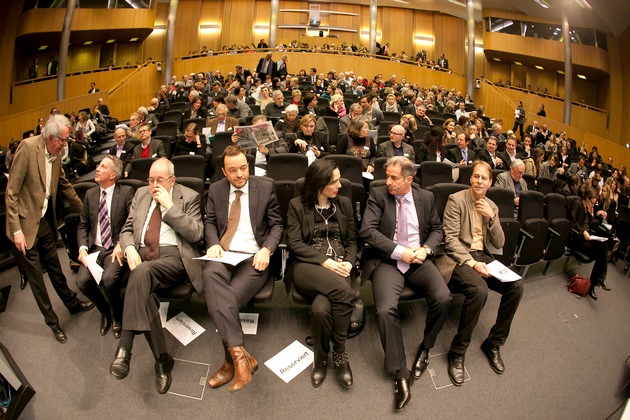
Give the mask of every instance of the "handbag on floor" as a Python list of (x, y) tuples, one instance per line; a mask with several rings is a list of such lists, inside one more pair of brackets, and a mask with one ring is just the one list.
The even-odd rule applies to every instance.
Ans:
[(570, 292), (583, 297), (586, 296), (590, 289), (591, 283), (588, 277), (581, 276), (576, 274), (567, 281), (567, 287)]

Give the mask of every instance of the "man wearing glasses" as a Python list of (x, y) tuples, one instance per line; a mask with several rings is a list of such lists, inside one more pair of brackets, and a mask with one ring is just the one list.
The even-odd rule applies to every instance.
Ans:
[(63, 343), (67, 341), (66, 335), (60, 327), (58, 317), (53, 309), (44, 283), (42, 266), (45, 266), (54, 289), (71, 314), (92, 309), (95, 305), (91, 302), (79, 300), (74, 292), (68, 286), (57, 255), (57, 221), (55, 205), (58, 190), (70, 204), (70, 212), (81, 212), (82, 203), (65, 175), (59, 155), (68, 139), (71, 125), (68, 119), (62, 115), (57, 114), (50, 117), (43, 128), (40, 136), (31, 137), (22, 141), (13, 159), (6, 194), (6, 235), (15, 243), (17, 262), (23, 269), (39, 308), (58, 342)]
[(382, 157), (403, 156), (408, 158), (413, 162), (415, 162), (415, 152), (413, 146), (403, 142), (406, 132), (405, 128), (400, 125), (395, 125), (390, 128), (390, 140), (379, 144), (378, 149), (377, 156)]
[(512, 164), (509, 173), (508, 171), (500, 173), (497, 177), (494, 185), (497, 187), (509, 189), (514, 193), (514, 204), (516, 208), (519, 206), (519, 197), (521, 192), (527, 190), (527, 182), (522, 178), (525, 171), (525, 167), (524, 162), (520, 159), (515, 159)]
[[(163, 142), (158, 139), (152, 139), (152, 130), (149, 124), (144, 123), (140, 125), (138, 130), (140, 142), (133, 150), (133, 157), (131, 161), (142, 158), (157, 158), (166, 157), (166, 151)], [(131, 169), (131, 162), (126, 165), (125, 172), (127, 176)]]
[(124, 379), (128, 374), (134, 336), (141, 333), (145, 335), (155, 359), (156, 385), (157, 391), (162, 394), (167, 392), (171, 384), (171, 374), (174, 363), (172, 356), (167, 351), (158, 308), (160, 303), (154, 292), (161, 287), (168, 287), (183, 283), (187, 276), (197, 292), (203, 292), (201, 264), (193, 259), (201, 255), (196, 244), (204, 237), (200, 209), (200, 198), (198, 193), (175, 182), (174, 166), (167, 158), (160, 158), (153, 163), (149, 172), (149, 185), (138, 189), (133, 199), (127, 220), (120, 234), (120, 244), (131, 272), (126, 289), (122, 323), (123, 329), (115, 357), (110, 366), (110, 374), (117, 379)]

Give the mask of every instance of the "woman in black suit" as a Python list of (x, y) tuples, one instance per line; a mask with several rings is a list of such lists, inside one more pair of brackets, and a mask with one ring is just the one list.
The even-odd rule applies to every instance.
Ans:
[(418, 165), (425, 161), (443, 161), (446, 157), (447, 153), (445, 147), (447, 135), (444, 129), (439, 126), (433, 126), (430, 131), (427, 132), (423, 140), (414, 142), (415, 156), (415, 160)]
[(571, 228), (573, 233), (573, 237), (570, 243), (574, 244), (574, 248), (594, 259), (595, 262), (590, 277), (591, 287), (588, 293), (595, 301), (598, 297), (595, 290), (596, 285), (600, 285), (606, 290), (610, 290), (606, 284), (607, 268), (607, 255), (608, 247), (607, 242), (602, 242), (594, 240), (590, 237), (593, 233), (592, 227), (598, 224), (594, 219), (594, 208), (598, 200), (597, 193), (586, 182), (580, 189), (580, 196), (581, 200), (577, 200), (572, 203), (570, 212), (571, 218)]
[(322, 157), (332, 152), (327, 133), (315, 130), (316, 122), (317, 122), (316, 117), (309, 114), (304, 116), (300, 119), (300, 129), (297, 133), (296, 138), (290, 146), (290, 152), (307, 154), (310, 150), (316, 159)]
[(314, 342), (315, 358), (311, 379), (313, 387), (319, 387), (326, 377), (328, 357), (331, 341), (337, 382), (348, 389), (353, 383), (352, 372), (349, 365), (345, 344), (350, 323), (356, 291), (352, 287), (356, 276), (354, 268), (357, 254), (356, 231), (353, 208), (349, 198), (337, 196), (341, 187), (339, 170), (333, 160), (323, 159), (312, 163), (307, 170), (301, 195), (290, 201), (287, 226), (287, 240), (293, 261), (287, 273), (287, 279), (300, 294), (313, 298), (311, 307), (312, 323), (312, 335)]
[(184, 120), (194, 118), (207, 118), (207, 113), (206, 109), (202, 107), (202, 101), (201, 97), (196, 97), (191, 104), (189, 108), (184, 111)]

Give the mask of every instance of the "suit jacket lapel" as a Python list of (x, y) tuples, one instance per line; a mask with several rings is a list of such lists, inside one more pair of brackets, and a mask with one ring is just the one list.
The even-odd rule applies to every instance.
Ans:
[[(416, 196), (417, 192), (414, 191), (414, 189), (412, 186), (412, 192), (414, 205), (416, 210), (416, 213), (419, 224), (418, 229), (419, 227), (419, 232), (421, 243), (422, 246), (424, 239), (422, 236), (422, 226), (423, 226), (421, 221), (425, 220), (424, 214), (424, 210), (422, 204), (419, 199), (420, 198)], [(414, 192), (416, 193), (415, 195)]]
[(259, 206), (258, 204), (259, 194), (258, 187), (258, 183), (249, 178), (249, 207), (250, 219), (252, 227), (252, 231), (256, 237), (256, 230), (258, 219), (256, 210)]
[(45, 190), (46, 184), (46, 171), (45, 142), (42, 137), (42, 142), (39, 143), (37, 147), (36, 157), (39, 165), (37, 165), (40, 177), (41, 182)]
[(115, 225), (116, 219), (118, 215), (119, 194), (120, 190), (120, 185), (116, 184), (113, 191), (112, 198), (110, 215), (110, 230), (113, 240), (113, 228)]
[(150, 216), (148, 213), (152, 198), (152, 197), (148, 188), (142, 198), (141, 196), (136, 211), (138, 217), (134, 217), (134, 236), (135, 234), (138, 245), (141, 241), (143, 227), (146, 220)]

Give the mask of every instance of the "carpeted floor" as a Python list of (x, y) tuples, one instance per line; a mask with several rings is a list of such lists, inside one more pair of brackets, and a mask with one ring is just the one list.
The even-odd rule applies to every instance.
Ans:
[[(393, 413), (393, 382), (383, 373), (383, 355), (375, 323), (370, 284), (361, 289), (367, 308), (366, 328), (359, 336), (349, 341), (348, 348), (355, 384), (349, 391), (335, 383), (332, 369), (324, 384), (316, 390), (310, 384), (310, 367), (287, 384), (262, 364), (296, 339), (304, 343), (309, 331), (308, 307), (295, 305), (286, 298), (283, 285), (277, 282), (273, 302), (243, 310), (260, 314), (258, 335), (246, 337), (246, 346), (261, 366), (249, 387), (232, 395), (226, 387), (214, 390), (200, 384), (220, 365), (223, 355), (220, 341), (201, 298), (185, 303), (171, 303), (169, 318), (183, 311), (207, 330), (186, 347), (166, 331), (167, 345), (176, 360), (172, 391), (178, 394), (159, 395), (155, 390), (153, 361), (146, 341), (140, 335), (135, 342), (129, 377), (119, 382), (107, 373), (117, 345), (111, 333), (102, 338), (98, 332), (100, 315), (96, 310), (70, 316), (48, 283), (51, 299), (69, 339), (65, 345), (58, 344), (38, 311), (29, 287), (20, 292), (17, 268), (0, 273), (0, 287), (10, 284), (12, 288), (6, 312), (0, 314), (0, 340), (9, 350), (37, 393), (22, 414), (22, 419), (128, 419), (161, 418), (318, 419), (327, 418), (362, 419), (403, 418), (462, 419), (618, 419), (630, 391), (620, 389), (630, 375), (624, 366), (630, 352), (630, 280), (624, 276), (622, 262), (610, 266), (608, 280), (612, 292), (599, 291), (600, 300), (578, 299), (566, 291), (562, 262), (557, 261), (547, 276), (542, 276), (542, 264), (532, 267), (524, 282), (526, 291), (515, 320), (509, 340), (501, 351), (507, 370), (501, 377), (492, 371), (479, 347), (493, 323), (498, 305), (498, 295), (491, 292), (466, 357), (466, 367), (469, 378), (460, 389), (450, 385), (446, 372), (446, 352), (456, 328), (461, 300), (454, 299), (448, 319), (431, 354), (430, 373), (412, 386), (412, 400), (402, 413)], [(426, 308), (423, 300), (401, 304), (401, 313), (409, 366), (412, 362), (423, 331)], [(579, 266), (574, 263), (569, 268), (570, 272), (590, 273), (590, 266)], [(76, 290), (75, 275), (66, 269), (70, 286)], [(60, 248), (59, 253), (65, 270), (68, 266), (66, 252)]]

